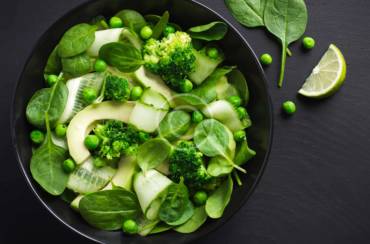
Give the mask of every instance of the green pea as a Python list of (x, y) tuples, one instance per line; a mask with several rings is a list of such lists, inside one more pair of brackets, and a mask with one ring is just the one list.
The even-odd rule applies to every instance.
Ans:
[(219, 56), (219, 52), (217, 48), (213, 47), (209, 48), (208, 47), (207, 54), (208, 56), (213, 59), (217, 59)]
[(204, 117), (202, 113), (199, 111), (194, 111), (192, 114), (192, 121), (195, 123), (201, 123), (199, 122), (203, 121)]
[(164, 30), (163, 32), (164, 36), (166, 36), (167, 38), (168, 35), (176, 32), (176, 30), (173, 26), (169, 25), (167, 25)]
[(294, 102), (290, 101), (287, 101), (283, 103), (282, 108), (285, 113), (289, 115), (291, 115), (295, 113), (296, 111), (296, 106)]
[(186, 93), (190, 92), (191, 90), (192, 92), (193, 87), (193, 83), (189, 80), (187, 79), (182, 83), (180, 88), (181, 92)]
[(98, 157), (97, 157), (93, 159), (93, 163), (96, 168), (101, 168), (105, 166), (106, 166), (106, 161)]
[(107, 65), (105, 61), (101, 59), (97, 59), (94, 65), (94, 70), (97, 72), (103, 72), (107, 69)]
[(90, 104), (91, 103), (95, 101), (98, 95), (96, 89), (90, 88), (91, 87), (86, 87), (85, 89), (84, 87), (83, 94), (82, 93), (83, 97), (83, 98), (86, 102)]
[(43, 132), (39, 130), (33, 130), (30, 134), (30, 138), (33, 143), (38, 144), (44, 143), (43, 142), (45, 138), (45, 136)]
[(150, 39), (153, 33), (153, 32), (152, 28), (148, 26), (145, 26), (141, 29), (140, 34), (141, 38), (145, 40)]
[(314, 48), (316, 43), (314, 39), (311, 37), (306, 37), (304, 38), (302, 43), (304, 48), (308, 50), (309, 50)]
[(100, 144), (100, 140), (98, 136), (94, 135), (89, 135), (85, 138), (84, 143), (87, 149), (91, 150), (95, 150), (99, 145)]
[(49, 87), (52, 87), (58, 80), (58, 76), (54, 75), (48, 75), (47, 78), (47, 83)]
[(195, 193), (193, 197), (193, 200), (196, 205), (201, 206), (205, 204), (207, 200), (208, 196), (206, 192), (204, 191), (199, 191)]
[(261, 64), (267, 66), (271, 64), (272, 64), (273, 60), (272, 56), (270, 54), (266, 53), (262, 55), (261, 54), (260, 60)]
[(142, 97), (143, 90), (140, 86), (136, 86), (132, 88), (130, 96), (131, 100), (135, 101), (139, 99), (140, 99), (141, 95)]
[(240, 97), (238, 96), (232, 96), (228, 98), (228, 101), (235, 107), (239, 107), (241, 105), (242, 101)]
[(138, 226), (137, 224), (134, 220), (130, 219), (129, 220), (125, 220), (122, 227), (123, 232), (124, 232), (128, 234), (136, 234), (138, 231)]
[(237, 108), (237, 112), (238, 114), (240, 119), (242, 119), (246, 118), (247, 114), (247, 112), (245, 108), (243, 107), (239, 107)]
[(113, 16), (115, 17), (110, 18), (109, 23), (111, 28), (120, 28), (124, 25), (123, 24), (122, 20), (118, 17), (117, 17)]
[(75, 162), (71, 159), (68, 159), (64, 161), (62, 167), (65, 172), (69, 174), (70, 173), (71, 173), (75, 170), (76, 166)]
[(240, 142), (245, 140), (246, 138), (246, 132), (243, 130), (239, 130), (241, 131), (237, 131), (234, 133), (234, 137), (235, 141)]
[(60, 138), (64, 138), (66, 136), (67, 126), (63, 124), (57, 124), (56, 129), (55, 127), (55, 132), (56, 136)]

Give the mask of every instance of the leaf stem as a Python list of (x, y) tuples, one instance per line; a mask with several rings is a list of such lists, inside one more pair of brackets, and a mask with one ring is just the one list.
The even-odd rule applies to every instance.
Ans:
[(238, 185), (238, 186), (242, 186), (242, 183), (238, 173), (236, 173), (238, 172), (234, 170), (233, 173), (235, 179)]
[(284, 78), (285, 69), (287, 54), (287, 45), (285, 42), (282, 47), (282, 52), (281, 67), (279, 80), (278, 85), (279, 88), (281, 88), (283, 84)]
[(286, 50), (288, 56), (291, 57), (293, 55), (290, 49), (287, 47)]

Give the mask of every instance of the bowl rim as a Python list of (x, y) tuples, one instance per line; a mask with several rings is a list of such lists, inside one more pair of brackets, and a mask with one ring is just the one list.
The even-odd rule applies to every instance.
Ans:
[[(199, 7), (204, 9), (223, 21), (235, 32), (241, 41), (245, 48), (248, 48), (254, 57), (253, 61), (257, 65), (258, 71), (262, 76), (261, 79), (266, 92), (267, 98), (269, 130), (269, 140), (267, 144), (266, 153), (262, 163), (261, 168), (258, 173), (255, 181), (248, 192), (242, 199), (241, 204), (235, 208), (235, 210), (228, 217), (217, 220), (220, 223), (212, 229), (208, 230), (201, 236), (195, 236), (189, 240), (190, 242), (200, 238), (203, 238), (218, 229), (231, 219), (247, 202), (251, 195), (253, 194), (263, 175), (270, 156), (273, 140), (274, 123), (272, 99), (268, 88), (266, 76), (261, 64), (258, 62), (258, 58), (255, 52), (243, 35), (233, 24), (219, 13), (208, 6), (195, 0), (183, 0), (192, 3), (195, 7)], [(18, 89), (20, 83), (20, 79), (24, 73), (27, 65), (31, 59), (41, 39), (43, 39), (50, 30), (62, 19), (63, 19), (71, 13), (90, 4), (100, 0), (88, 0), (68, 10), (54, 21), (42, 34), (33, 45), (23, 65), (22, 71), (20, 72), (12, 89), (12, 95), (10, 117), (11, 138), (12, 142), (12, 149), (15, 155), (20, 169), (26, 181), (34, 196), (39, 200), (46, 210), (60, 222), (70, 230), (96, 243), (102, 243), (102, 242), (70, 225), (55, 213), (41, 197), (37, 192), (31, 181), (33, 180), (31, 178), (27, 173), (26, 169), (23, 165), (19, 150), (19, 146), (16, 141), (17, 137), (15, 127), (16, 117), (15, 113), (16, 99), (16, 92)]]

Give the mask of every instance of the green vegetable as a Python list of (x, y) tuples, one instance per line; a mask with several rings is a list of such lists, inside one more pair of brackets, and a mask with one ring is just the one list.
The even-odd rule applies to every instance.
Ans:
[(264, 20), (265, 6), (268, 1), (269, 0), (225, 0), (225, 4), (229, 9), (236, 20), (242, 24), (248, 27), (253, 27), (264, 26)]
[(85, 138), (84, 143), (87, 149), (91, 150), (95, 150), (99, 145), (100, 144), (100, 140), (98, 136), (94, 135), (89, 135)]
[(50, 87), (52, 87), (58, 80), (59, 79), (58, 76), (52, 74), (47, 76), (47, 80), (45, 81), (47, 81), (47, 85)]
[(122, 224), (125, 219), (131, 219), (136, 217), (140, 212), (138, 203), (135, 194), (130, 192), (123, 189), (115, 189), (113, 190), (107, 190), (89, 194), (82, 198), (79, 204), (79, 209), (82, 216), (89, 224), (97, 228), (104, 230), (117, 230), (121, 228)]
[(67, 160), (63, 161), (63, 166), (62, 166), (64, 171), (69, 174), (70, 173), (71, 173), (75, 170), (76, 166), (75, 162), (71, 159), (65, 159)]
[(67, 58), (75, 56), (80, 54), (86, 51), (93, 43), (95, 39), (95, 32), (98, 27), (83, 23), (74, 26), (67, 30), (61, 39), (58, 45), (58, 55), (63, 58)]
[(90, 23), (98, 28), (96, 29), (98, 30), (104, 30), (109, 29), (109, 26), (107, 22), (105, 17), (101, 15), (99, 15), (91, 19)]
[(289, 115), (293, 115), (296, 111), (296, 106), (294, 102), (290, 101), (287, 101), (283, 103), (282, 108), (285, 113)]
[(165, 118), (163, 119), (159, 125), (158, 131), (160, 136), (167, 139), (167, 140), (172, 141), (177, 139), (187, 132), (190, 126), (191, 120), (191, 118), (189, 114), (183, 111), (179, 110), (177, 111), (173, 111), (167, 114)]
[(188, 93), (192, 91), (193, 87), (193, 84), (190, 80), (186, 79), (180, 84), (180, 91), (184, 93)]
[(138, 164), (142, 171), (146, 172), (147, 171), (155, 168), (167, 160), (170, 154), (171, 150), (171, 145), (164, 139), (159, 138), (155, 138), (147, 141), (138, 148), (137, 156), (137, 160)]
[(85, 103), (90, 104), (92, 103), (97, 99), (98, 95), (97, 90), (93, 88), (89, 87), (85, 87), (82, 92), (83, 100), (84, 98)]
[(208, 57), (212, 58), (213, 59), (218, 59), (219, 55), (219, 52), (217, 48), (213, 47), (207, 49), (207, 53)]
[(30, 138), (33, 143), (38, 144), (42, 144), (45, 138), (45, 136), (43, 132), (39, 130), (33, 130), (30, 134)]
[(244, 130), (240, 130), (235, 132), (234, 133), (234, 137), (235, 141), (240, 142), (245, 140), (246, 138), (246, 134)]
[(66, 136), (67, 126), (63, 124), (57, 124), (56, 129), (55, 127), (55, 132), (56, 136), (60, 138), (64, 138)]
[(229, 160), (224, 157), (220, 156), (212, 157), (208, 164), (207, 169), (208, 174), (214, 177), (219, 177), (224, 176), (229, 174), (233, 171), (234, 167), (234, 166)]
[(143, 63), (141, 52), (132, 45), (127, 43), (119, 43), (110, 43), (103, 45), (99, 51), (99, 58), (103, 60), (110, 65), (115, 67), (119, 70), (123, 72), (133, 72), (137, 70)]
[(130, 95), (130, 99), (134, 101), (139, 100), (143, 93), (143, 89), (139, 86), (136, 86), (132, 88)]
[(153, 29), (152, 31), (151, 27), (147, 26), (145, 26), (141, 29), (140, 34), (141, 38), (145, 40), (150, 39), (153, 34)]
[(98, 59), (95, 61), (94, 70), (97, 72), (103, 72), (107, 69), (107, 65), (105, 61), (100, 59)]
[(202, 113), (199, 111), (194, 111), (192, 114), (192, 122), (197, 123), (201, 123), (199, 122), (203, 121), (204, 117)]
[(129, 220), (125, 220), (123, 223), (123, 224), (122, 228), (123, 232), (130, 234), (135, 234), (137, 233), (139, 229), (137, 224), (134, 220), (130, 219)]
[(114, 15), (118, 17), (123, 21), (124, 26), (126, 26), (138, 33), (139, 33), (142, 28), (146, 25), (146, 22), (143, 16), (138, 12), (134, 10), (129, 9), (125, 9), (120, 11)]
[(46, 64), (44, 70), (44, 74), (48, 75), (53, 74), (58, 74), (61, 72), (62, 68), (61, 60), (59, 56), (58, 55), (58, 46), (56, 46), (53, 50), (49, 56)]
[(61, 81), (60, 77), (57, 82), (54, 86), (50, 88), (46, 88), (36, 91), (29, 102), (26, 109), (26, 115), (29, 122), (33, 125), (39, 128), (45, 128), (45, 115), (47, 112), (51, 128), (54, 128), (58, 120), (62, 114), (64, 110), (67, 100), (68, 95), (68, 91), (65, 84)]
[(121, 42), (124, 42), (132, 44), (136, 49), (140, 50), (142, 49), (142, 45), (143, 43), (138, 34), (131, 29), (126, 28), (122, 28), (121, 34), (119, 39), (120, 39)]
[(246, 109), (243, 107), (238, 107), (237, 110), (238, 115), (241, 120), (247, 117), (248, 114), (247, 113)]
[(135, 106), (130, 116), (129, 123), (135, 127), (139, 130), (149, 133), (152, 133), (156, 131), (160, 123), (167, 113), (167, 110), (156, 108), (154, 106), (145, 104), (141, 102), (136, 102)]
[(199, 191), (194, 194), (193, 199), (194, 203), (198, 206), (201, 206), (205, 204), (207, 200), (208, 196), (206, 192), (204, 191)]
[(261, 55), (260, 60), (261, 64), (267, 66), (271, 64), (272, 64), (273, 60), (272, 56), (270, 54), (264, 53), (266, 54)]
[(109, 23), (110, 27), (113, 28), (120, 28), (124, 25), (123, 24), (122, 20), (118, 17), (113, 16), (115, 17), (110, 18)]
[(314, 48), (316, 43), (314, 39), (311, 37), (306, 37), (304, 38), (302, 43), (304, 48), (308, 50), (309, 50)]
[(206, 212), (209, 217), (215, 219), (222, 217), (223, 213), (229, 202), (232, 194), (233, 188), (233, 182), (230, 176), (229, 176), (216, 191), (211, 194), (207, 200), (205, 207)]
[(118, 101), (122, 102), (128, 100), (130, 96), (130, 90), (128, 82), (126, 79), (116, 76), (110, 75), (106, 77), (105, 89), (104, 94), (105, 99), (109, 100)]
[(284, 1), (280, 0), (272, 0), (266, 2), (266, 8), (264, 14), (264, 21), (266, 26), (269, 31), (273, 34), (281, 41), (282, 47), (282, 56), (280, 76), (278, 84), (279, 87), (282, 87), (284, 78), (285, 68), (287, 53), (286, 51), (290, 43), (291, 43), (299, 39), (304, 33), (306, 28), (307, 22), (307, 9), (304, 0), (288, 0)]
[(97, 157), (93, 159), (93, 163), (94, 167), (99, 168), (101, 168), (107, 166), (107, 162), (101, 158)]
[(228, 98), (228, 100), (234, 107), (238, 107), (241, 106), (242, 101), (240, 97), (238, 96), (232, 96)]
[(168, 23), (169, 19), (169, 12), (167, 11), (166, 10), (160, 19), (156, 24), (153, 29), (153, 31), (152, 38), (157, 39), (159, 39), (161, 36)]
[(186, 222), (182, 225), (175, 228), (174, 230), (178, 232), (183, 233), (185, 234), (194, 232), (197, 230), (206, 222), (207, 218), (208, 217), (204, 206), (202, 206), (194, 209), (194, 213), (192, 217)]
[(163, 33), (166, 38), (169, 34), (175, 33), (176, 31), (175, 27), (174, 27), (171, 25), (167, 25), (164, 30)]
[(226, 34), (228, 30), (228, 26), (223, 22), (215, 21), (217, 22), (212, 22), (208, 24), (199, 26), (193, 27), (188, 30), (188, 32), (192, 38), (201, 40), (210, 41), (215, 41), (223, 39)]
[(156, 234), (164, 232), (169, 230), (173, 228), (173, 227), (164, 223), (160, 223), (158, 224), (151, 230), (149, 234)]
[(141, 96), (141, 97), (140, 101), (145, 104), (148, 105), (153, 106), (155, 109), (164, 110), (166, 111), (169, 110), (169, 104), (166, 98), (161, 94), (157, 92), (153, 89), (151, 88), (147, 88), (149, 89), (145, 89), (145, 90)]
[(256, 152), (250, 148), (249, 148), (248, 144), (246, 140), (245, 140), (239, 144), (236, 149), (236, 152), (234, 160), (235, 164), (240, 166), (244, 164), (251, 159), (256, 155)]
[(249, 100), (249, 90), (247, 82), (243, 74), (238, 69), (234, 69), (229, 73), (227, 74), (228, 80), (232, 86), (233, 85), (236, 88), (239, 94), (242, 99), (243, 103), (246, 106), (248, 104)]
[(93, 71), (93, 60), (85, 53), (83, 53), (76, 56), (68, 58), (62, 58), (62, 62), (63, 72), (73, 77), (81, 76), (89, 73)]

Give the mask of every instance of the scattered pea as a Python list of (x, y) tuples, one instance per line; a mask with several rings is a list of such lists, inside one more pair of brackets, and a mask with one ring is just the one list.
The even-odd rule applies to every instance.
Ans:
[(240, 97), (238, 96), (232, 96), (228, 98), (228, 100), (234, 107), (238, 107), (240, 106), (242, 101)]
[(100, 144), (100, 140), (98, 136), (94, 135), (89, 135), (85, 138), (84, 143), (87, 149), (92, 150), (96, 149), (99, 145)]
[(115, 16), (113, 17), (109, 20), (110, 27), (113, 28), (120, 28), (124, 25), (123, 24), (122, 20), (118, 17)]
[(237, 112), (238, 114), (240, 119), (242, 119), (246, 118), (247, 114), (247, 112), (245, 108), (243, 107), (239, 107), (237, 108)]
[(75, 162), (71, 159), (68, 159), (64, 161), (62, 166), (64, 171), (69, 174), (70, 173), (71, 173), (75, 170), (76, 166)]
[(145, 40), (150, 39), (153, 33), (153, 32), (152, 28), (148, 26), (145, 26), (141, 29), (140, 34), (141, 38)]
[(237, 131), (234, 133), (234, 137), (235, 141), (240, 142), (245, 140), (246, 138), (246, 132), (243, 130), (238, 130), (240, 131)]
[(193, 89), (193, 85), (191, 81), (187, 79), (181, 84), (181, 92), (187, 93), (189, 92)]
[(95, 63), (94, 68), (96, 72), (103, 72), (107, 69), (107, 65), (105, 61), (101, 59), (97, 59)]
[(173, 26), (169, 25), (167, 25), (164, 30), (163, 33), (165, 37), (166, 35), (166, 38), (169, 34), (177, 32), (176, 31), (176, 30)]
[(84, 87), (83, 94), (82, 93), (83, 97), (83, 98), (87, 103), (91, 103), (95, 101), (98, 95), (96, 90), (92, 88), (88, 87), (86, 87), (85, 89)]
[(130, 219), (129, 220), (125, 220), (122, 227), (123, 232), (124, 232), (128, 234), (136, 234), (138, 231), (138, 226), (137, 224), (134, 220)]
[(266, 53), (262, 55), (261, 54), (260, 60), (261, 64), (265, 65), (266, 66), (270, 65), (271, 63), (272, 65), (273, 60), (272, 56), (270, 54)]
[(308, 50), (312, 49), (314, 48), (316, 43), (314, 39), (311, 37), (305, 37), (304, 36), (303, 41), (302, 43), (304, 48)]
[(217, 59), (219, 56), (219, 52), (217, 48), (213, 47), (209, 48), (208, 47), (207, 54), (208, 56), (213, 59)]
[(192, 114), (192, 121), (195, 123), (201, 123), (199, 122), (203, 121), (204, 117), (202, 113), (199, 111), (194, 111)]
[(30, 138), (32, 142), (36, 144), (40, 144), (44, 141), (45, 137), (44, 133), (42, 131), (38, 130), (33, 130), (30, 134)]
[(194, 203), (198, 206), (201, 206), (205, 204), (207, 200), (208, 196), (206, 192), (204, 191), (199, 191), (194, 194), (193, 199)]
[(294, 102), (290, 101), (287, 101), (283, 103), (282, 108), (285, 113), (289, 115), (293, 115), (296, 111), (296, 106)]
[(131, 100), (135, 101), (139, 99), (140, 99), (141, 95), (142, 97), (143, 90), (140, 86), (136, 86), (132, 88), (130, 96), (131, 98)]
[(57, 137), (62, 138), (66, 136), (67, 126), (63, 124), (57, 124), (56, 128), (55, 129), (55, 133)]
[(48, 75), (47, 78), (47, 83), (49, 87), (52, 87), (58, 80), (58, 76), (54, 75)]

